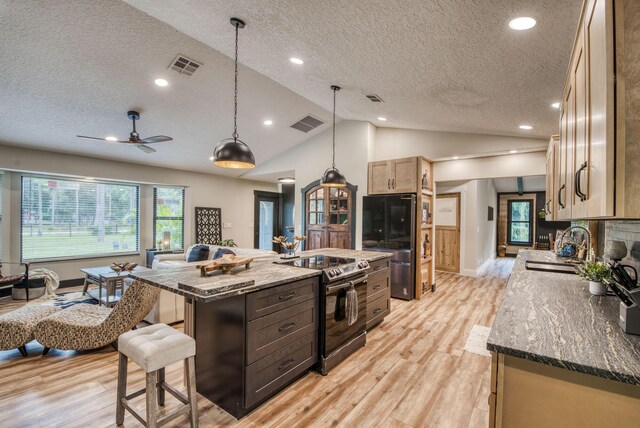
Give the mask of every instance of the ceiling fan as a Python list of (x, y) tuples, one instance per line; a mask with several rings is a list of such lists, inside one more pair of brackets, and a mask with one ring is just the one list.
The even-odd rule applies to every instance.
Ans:
[(128, 118), (133, 122), (133, 129), (128, 140), (120, 141), (122, 140), (113, 140), (105, 138), (94, 137), (79, 135), (76, 136), (80, 138), (117, 142), (121, 143), (132, 144), (146, 153), (153, 153), (157, 151), (145, 144), (148, 144), (171, 141), (174, 139), (172, 137), (161, 135), (154, 136), (141, 139), (136, 129), (136, 120), (140, 120), (140, 114), (136, 111), (128, 111), (127, 114)]

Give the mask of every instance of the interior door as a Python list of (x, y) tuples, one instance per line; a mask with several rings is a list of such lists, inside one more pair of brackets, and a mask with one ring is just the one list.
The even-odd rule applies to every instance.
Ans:
[(255, 191), (254, 221), (255, 227), (254, 247), (263, 250), (267, 250), (280, 251), (280, 247), (272, 242), (274, 236), (281, 236), (281, 220), (280, 205), (281, 196), (279, 193)]
[(460, 193), (454, 193), (450, 194), (441, 194), (436, 196), (435, 219), (436, 233), (435, 248), (436, 270), (459, 273), (460, 267)]
[(326, 236), (326, 219), (325, 188), (318, 186), (308, 191), (306, 195), (306, 226), (307, 240), (305, 246), (305, 250), (310, 250), (328, 247)]

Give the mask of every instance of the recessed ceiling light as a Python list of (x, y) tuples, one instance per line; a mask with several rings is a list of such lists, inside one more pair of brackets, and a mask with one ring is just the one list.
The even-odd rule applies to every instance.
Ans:
[(523, 130), (529, 130), (533, 129), (533, 127), (529, 125), (520, 125), (519, 128)]
[(556, 102), (551, 104), (551, 107), (555, 109), (560, 109), (560, 102)]
[(210, 156), (209, 159), (211, 161), (215, 160), (214, 159), (214, 156)]
[(383, 117), (378, 117), (377, 119), (380, 121), (387, 121), (387, 118)]
[(107, 136), (105, 139), (105, 140), (114, 142), (119, 140), (116, 138), (118, 137), (111, 136)]
[(452, 159), (454, 160), (458, 160), (459, 158), (459, 156), (453, 156)]
[(295, 183), (295, 178), (293, 177), (281, 177), (283, 178), (279, 178), (278, 181), (280, 183), (288, 184), (291, 183)]
[(265, 125), (269, 126), (273, 124), (273, 121), (271, 120), (266, 120), (265, 122), (264, 120), (264, 125)]
[(519, 31), (526, 30), (533, 28), (537, 23), (535, 19), (531, 17), (519, 17), (514, 19), (509, 22), (509, 26), (511, 29)]
[(291, 57), (290, 60), (293, 64), (300, 65), (304, 64), (304, 61), (301, 59), (295, 57)]
[(513, 154), (518, 153), (518, 150), (510, 150), (510, 152), (508, 153)]
[(164, 79), (158, 78), (159, 79), (155, 79), (155, 83), (157, 86), (164, 87), (168, 85), (168, 81)]

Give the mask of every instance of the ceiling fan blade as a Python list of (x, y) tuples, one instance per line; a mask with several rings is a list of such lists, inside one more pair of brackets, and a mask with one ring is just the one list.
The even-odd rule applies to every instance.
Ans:
[(146, 144), (162, 142), (171, 141), (173, 140), (173, 138), (168, 136), (161, 135), (157, 135), (157, 136), (148, 137), (140, 140), (141, 142)]
[(102, 141), (115, 142), (123, 143), (127, 143), (130, 141), (124, 141), (118, 140), (116, 141), (108, 140), (104, 138), (93, 137), (87, 136), (77, 135), (78, 138), (90, 139)]
[(135, 146), (144, 152), (149, 154), (157, 152), (156, 151), (156, 150), (150, 147), (143, 144), (138, 144), (140, 145)]

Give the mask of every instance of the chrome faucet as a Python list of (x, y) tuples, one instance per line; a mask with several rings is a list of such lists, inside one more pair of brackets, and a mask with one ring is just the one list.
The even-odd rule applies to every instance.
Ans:
[(577, 230), (576, 229), (584, 231), (586, 234), (587, 245), (585, 257), (587, 261), (591, 261), (592, 257), (591, 245), (592, 239), (592, 235), (590, 231), (586, 228), (582, 226), (570, 226), (564, 231), (559, 240), (556, 244), (556, 254), (558, 254), (558, 247), (559, 245), (561, 250), (562, 243), (565, 237), (568, 233), (571, 234), (573, 230)]

